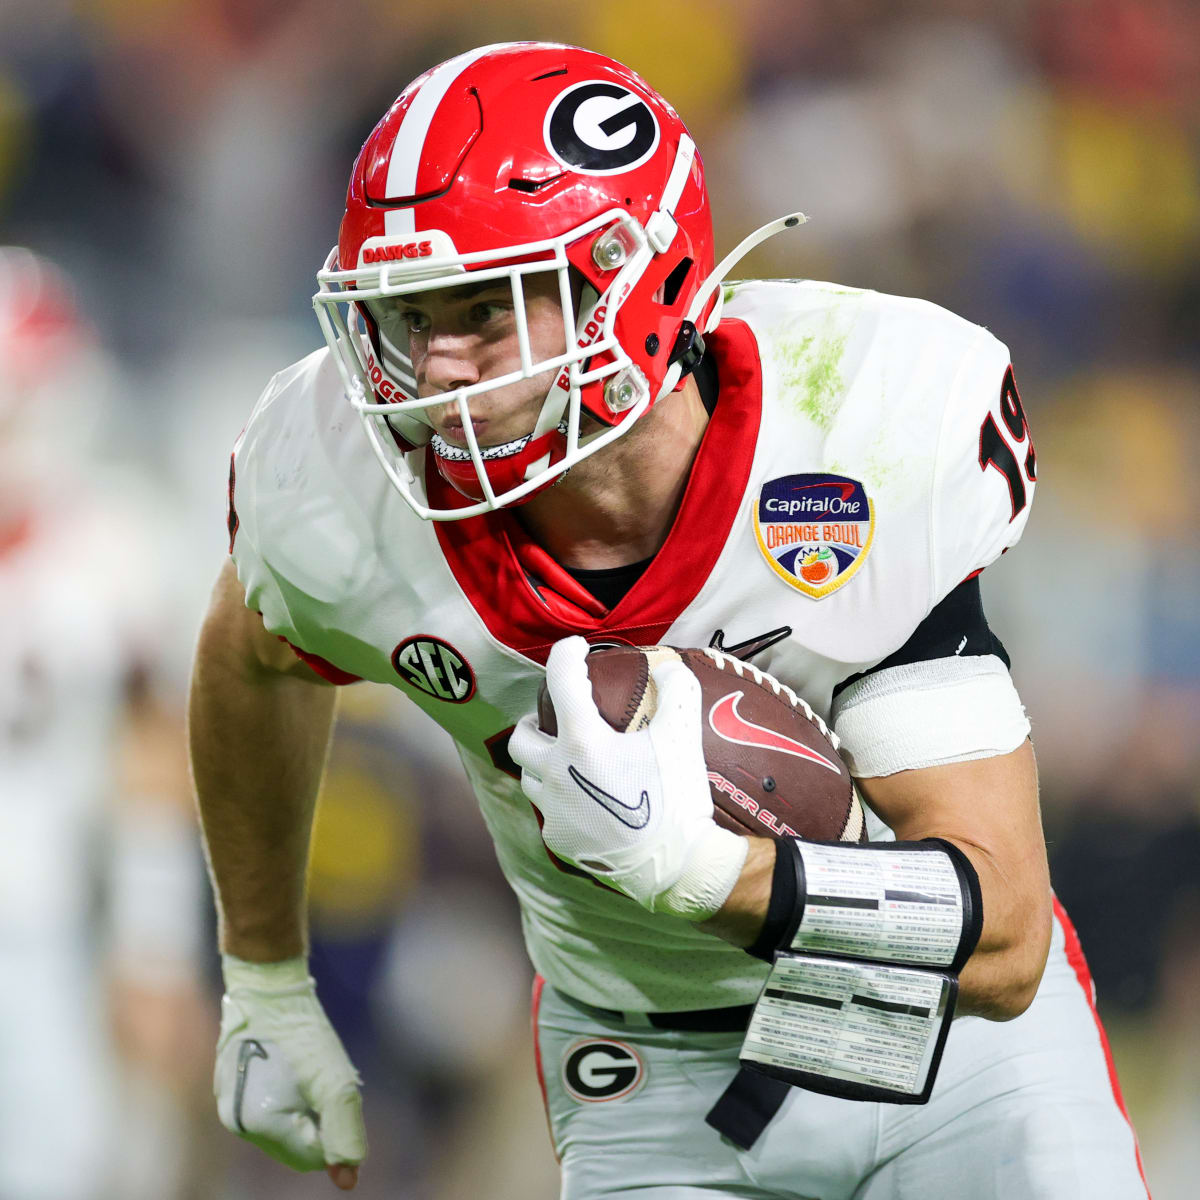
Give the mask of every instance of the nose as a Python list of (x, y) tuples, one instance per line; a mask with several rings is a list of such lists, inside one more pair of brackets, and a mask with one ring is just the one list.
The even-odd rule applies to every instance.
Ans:
[(418, 379), (422, 375), (430, 389), (437, 392), (447, 392), (478, 382), (480, 378), (480, 370), (468, 353), (467, 339), (450, 334), (434, 332), (429, 338), (423, 357), (424, 361), (418, 364)]

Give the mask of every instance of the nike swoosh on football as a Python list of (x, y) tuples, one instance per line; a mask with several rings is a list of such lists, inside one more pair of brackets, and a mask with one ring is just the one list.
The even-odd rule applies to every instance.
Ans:
[(568, 773), (582, 791), (622, 823), (633, 829), (640, 829), (645, 827), (650, 817), (650, 803), (647, 791), (643, 790), (637, 804), (630, 805), (613, 796), (581, 774), (573, 765), (568, 765)]
[(840, 775), (841, 768), (809, 746), (747, 720), (738, 713), (738, 703), (745, 693), (738, 691), (726, 695), (715, 702), (710, 709), (708, 717), (709, 725), (718, 736), (731, 743), (774, 750), (810, 761)]
[(239, 1132), (247, 1132), (243, 1122), (242, 1113), (248, 1068), (250, 1061), (254, 1058), (269, 1059), (268, 1053), (260, 1042), (254, 1039), (244, 1040), (239, 1049), (233, 1111), (234, 1120)]

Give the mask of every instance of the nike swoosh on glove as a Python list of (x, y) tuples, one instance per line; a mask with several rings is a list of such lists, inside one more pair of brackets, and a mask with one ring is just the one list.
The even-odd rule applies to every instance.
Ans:
[(221, 957), (225, 986), (214, 1079), (219, 1118), (224, 1126), (296, 1171), (311, 1171), (336, 1163), (359, 1164), (367, 1154), (359, 1091), (361, 1081), (316, 996), (314, 982), (302, 957), (271, 964), (257, 964), (226, 955)]
[(645, 730), (619, 733), (607, 723), (596, 708), (586, 664), (587, 642), (574, 636), (553, 646), (547, 663), (547, 684), (557, 717), (557, 738), (539, 730), (535, 713), (520, 720), (508, 744), (512, 757), (522, 768), (522, 788), (543, 817), (542, 838), (553, 854), (599, 878), (652, 911), (665, 912), (694, 921), (706, 919), (722, 905), (739, 877), (748, 849), (747, 840), (716, 825), (703, 754), (700, 684), (678, 659), (652, 663), (651, 672), (658, 690), (658, 708)]

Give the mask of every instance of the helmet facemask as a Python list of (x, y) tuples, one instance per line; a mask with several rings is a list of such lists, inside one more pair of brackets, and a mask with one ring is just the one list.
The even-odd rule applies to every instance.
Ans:
[[(625, 433), (657, 401), (677, 388), (704, 349), (701, 336), (719, 320), (721, 271), (714, 272), (712, 223), (702, 163), (678, 113), (641, 78), (604, 54), (551, 43), (506, 43), (470, 50), (422, 74), (404, 90), (368, 137), (352, 170), (337, 249), (318, 276), (317, 314), (349, 398), (386, 473), (413, 511), (427, 519), (456, 520), (522, 502)], [(481, 370), (496, 376), (469, 383), (421, 398), (403, 331), (391, 331), (371, 303), (490, 280), (507, 281), (517, 322), (510, 361), (480, 360)], [(504, 445), (480, 446), (468, 412), (471, 398), (524, 380), (526, 386), (545, 371), (550, 381), (528, 433)], [(534, 362), (525, 313), (525, 279), (538, 272), (554, 273), (564, 331), (555, 353)], [(429, 408), (457, 404), (465, 448), (433, 440)], [(428, 450), (438, 471), (473, 502), (432, 505), (436, 481), (422, 479)], [(587, 282), (572, 304), (572, 275)]]
[[(613, 209), (560, 236), (505, 249), (499, 261), (496, 250), (457, 255), (446, 233), (427, 232), (425, 245), (440, 252), (413, 258), (390, 258), (386, 239), (374, 238), (359, 254), (368, 261), (352, 270), (338, 270), (334, 252), (318, 276), (320, 288), (313, 303), (348, 396), (389, 479), (418, 514), (429, 519), (460, 519), (526, 500), (556, 480), (573, 465), (623, 434), (653, 401), (647, 379), (622, 346), (616, 330), (620, 309), (656, 254), (641, 224), (623, 209)], [(508, 281), (520, 362), (512, 371), (450, 391), (419, 397), (405, 329), (394, 318), (395, 300), (479, 284), (489, 280)], [(479, 446), (470, 418), (471, 398), (551, 371), (554, 375), (530, 434), (500, 446)], [(534, 360), (526, 314), (525, 278), (553, 272), (563, 320), (563, 353)], [(439, 472), (476, 503), (451, 510), (431, 509), (424, 499), (418, 463), (408, 457), (432, 441)], [(452, 447), (435, 434), (426, 410), (456, 401), (467, 447)], [(583, 262), (583, 254), (591, 257), (589, 275), (609, 274), (603, 294), (586, 282), (577, 306), (572, 289), (573, 260)], [(606, 428), (581, 434), (582, 414), (590, 413)]]

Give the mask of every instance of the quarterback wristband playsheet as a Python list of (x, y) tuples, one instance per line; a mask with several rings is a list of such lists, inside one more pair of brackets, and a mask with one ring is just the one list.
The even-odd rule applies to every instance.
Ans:
[(855, 1100), (881, 1100), (896, 1103), (923, 1103), (929, 1099), (957, 996), (957, 978), (943, 971), (784, 952), (777, 955), (751, 1019), (740, 1055), (743, 1065), (810, 1090)]
[(974, 871), (957, 848), (939, 840), (917, 843), (882, 843), (864, 848), (796, 842), (803, 875), (803, 905), (799, 921), (787, 948), (793, 950), (959, 970), (977, 942), (982, 917)]
[(740, 1057), (744, 1065), (811, 1090), (852, 1099), (923, 1103), (930, 1094), (957, 997), (957, 974), (976, 946), (983, 922), (978, 876), (960, 848), (941, 839), (862, 846), (779, 839), (769, 907), (761, 935), (748, 951), (773, 965), (755, 1007)]

